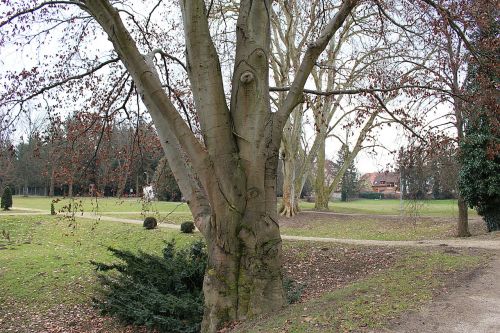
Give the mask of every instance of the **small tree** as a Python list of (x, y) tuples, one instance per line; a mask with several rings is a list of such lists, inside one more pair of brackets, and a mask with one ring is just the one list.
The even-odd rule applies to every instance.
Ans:
[[(349, 200), (357, 191), (358, 186), (357, 171), (354, 160), (352, 160), (344, 174), (341, 181), (341, 201), (345, 202)], [(340, 169), (345, 161), (349, 156), (350, 152), (347, 145), (344, 145), (339, 153), (339, 156), (337, 162)]]
[(11, 193), (10, 187), (6, 187), (3, 192), (1, 199), (1, 208), (4, 210), (9, 210), (12, 206), (12, 191)]

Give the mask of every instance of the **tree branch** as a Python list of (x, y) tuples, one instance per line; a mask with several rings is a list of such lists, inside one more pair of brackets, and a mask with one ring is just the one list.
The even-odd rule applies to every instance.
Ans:
[(61, 0), (59, 1), (48, 1), (41, 4), (35, 7), (29, 8), (25, 10), (21, 11), (18, 12), (11, 16), (6, 20), (0, 23), (0, 28), (10, 23), (17, 18), (27, 14), (33, 13), (42, 8), (48, 6), (60, 4), (68, 4), (75, 5), (81, 8), (82, 9), (86, 9), (86, 5), (79, 1), (74, 1), (66, 0), (68, 1)]
[(398, 123), (400, 124), (409, 131), (416, 137), (420, 139), (423, 142), (427, 143), (427, 140), (426, 140), (417, 133), (409, 126), (404, 122), (396, 117), (387, 107), (384, 102), (376, 93), (372, 93), (372, 95), (379, 103), (386, 113), (388, 113), (391, 117), (393, 119)]
[(358, 4), (358, 0), (345, 0), (337, 13), (323, 30), (317, 40), (309, 44), (299, 69), (282, 106), (277, 112), (275, 125), (280, 132), (293, 109), (301, 99), (304, 87), (313, 67), (321, 53), (323, 52), (334, 35), (342, 25), (356, 5)]

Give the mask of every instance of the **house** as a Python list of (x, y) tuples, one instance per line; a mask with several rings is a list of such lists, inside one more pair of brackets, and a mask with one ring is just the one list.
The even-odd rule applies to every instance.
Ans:
[(363, 190), (368, 192), (389, 193), (394, 193), (399, 192), (400, 176), (398, 172), (387, 172), (368, 173), (363, 175), (360, 180), (363, 184)]

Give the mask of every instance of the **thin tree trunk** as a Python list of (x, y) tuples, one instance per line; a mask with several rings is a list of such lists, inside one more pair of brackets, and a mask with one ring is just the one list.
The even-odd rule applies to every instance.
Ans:
[(280, 215), (287, 217), (291, 217), (297, 214), (298, 210), (298, 204), (296, 196), (295, 185), (295, 169), (296, 171), (295, 163), (295, 159), (287, 154), (283, 160), (283, 196), (281, 205), (280, 210)]
[(471, 236), (468, 225), (468, 209), (467, 205), (465, 201), (461, 195), (459, 195), (458, 200), (458, 209), (459, 215), (458, 213), (457, 235), (459, 237), (467, 237)]
[(327, 193), (327, 187), (325, 184), (325, 143), (323, 140), (320, 144), (320, 147), (318, 151), (317, 162), (317, 172), (315, 184), (315, 210), (329, 210), (328, 203), (329, 205), (329, 193)]
[(49, 188), (49, 197), (53, 197), (54, 196), (55, 180), (55, 172), (53, 168), (52, 168), (51, 172)]

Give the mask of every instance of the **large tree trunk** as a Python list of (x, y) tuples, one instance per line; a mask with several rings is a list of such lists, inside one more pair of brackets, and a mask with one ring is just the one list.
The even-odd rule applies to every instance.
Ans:
[[(247, 210), (238, 222), (234, 220), (239, 218), (234, 213), (228, 212), (212, 216), (209, 233), (207, 238), (209, 254), (208, 270), (204, 280), (205, 312), (202, 328), (202, 332), (216, 332), (224, 322), (236, 319), (240, 320), (264, 313), (269, 313), (280, 309), (284, 304), (284, 298), (281, 268), (281, 240), (276, 219), (276, 212), (266, 212), (256, 206)], [(239, 227), (221, 230), (217, 227), (226, 228), (227, 219)], [(252, 190), (253, 195), (258, 193)], [(257, 201), (263, 201), (256, 197)]]
[(458, 200), (458, 211), (457, 236), (460, 237), (467, 237), (471, 236), (468, 226), (468, 209), (467, 205), (465, 201), (461, 195), (459, 195)]

